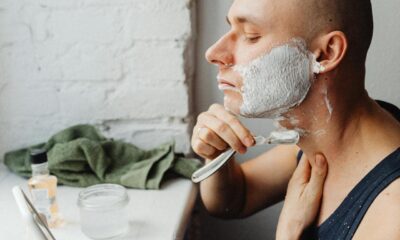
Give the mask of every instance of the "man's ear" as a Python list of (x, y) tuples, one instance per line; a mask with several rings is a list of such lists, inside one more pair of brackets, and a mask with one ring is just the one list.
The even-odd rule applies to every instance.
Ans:
[(348, 42), (346, 37), (344, 33), (340, 31), (333, 31), (319, 38), (314, 46), (315, 51), (314, 52), (317, 62), (319, 62), (323, 68), (323, 73), (331, 71), (335, 69), (340, 64), (344, 57), (347, 51), (348, 46)]

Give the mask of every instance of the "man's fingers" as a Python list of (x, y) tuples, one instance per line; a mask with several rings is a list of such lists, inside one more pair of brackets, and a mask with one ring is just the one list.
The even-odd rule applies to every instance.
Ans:
[(320, 196), (322, 193), (323, 187), (327, 173), (328, 169), (328, 166), (325, 158), (323, 155), (317, 154), (315, 158), (315, 163), (311, 171), (311, 176), (309, 184), (309, 188), (315, 196)]
[(212, 146), (221, 151), (225, 150), (228, 146), (217, 134), (210, 129), (205, 127), (201, 127), (203, 128), (199, 128), (198, 133), (198, 137), (205, 142)]
[(203, 142), (209, 146), (214, 148), (213, 156), (224, 150), (229, 146), (236, 151), (242, 154), (246, 152), (247, 147), (254, 145), (254, 138), (251, 134), (250, 131), (245, 128), (238, 119), (227, 111), (225, 109), (222, 105), (213, 104), (208, 111), (200, 114), (197, 119), (197, 123), (194, 129), (191, 142), (194, 151), (200, 155), (204, 155), (204, 152), (212, 152), (210, 148), (199, 142), (199, 141)]
[(199, 155), (207, 159), (212, 159), (216, 152), (216, 149), (212, 146), (206, 143), (199, 138), (196, 138), (192, 143), (192, 147), (198, 155)]
[(255, 142), (254, 138), (249, 130), (234, 116), (231, 113), (227, 112), (223, 106), (216, 104), (215, 104), (210, 107), (210, 112), (218, 118), (225, 122), (233, 130), (235, 134), (240, 140), (244, 146), (249, 147), (253, 146)]
[(228, 124), (227, 124), (223, 121), (212, 115), (207, 113), (204, 113), (199, 116), (199, 121), (208, 123), (207, 127), (211, 129), (214, 132), (223, 140), (227, 143), (229, 144), (229, 146), (240, 153), (244, 153), (246, 150), (246, 148)]
[(295, 184), (304, 184), (308, 182), (310, 178), (311, 168), (310, 163), (304, 153), (298, 165), (293, 174), (291, 182), (292, 181), (297, 183)]

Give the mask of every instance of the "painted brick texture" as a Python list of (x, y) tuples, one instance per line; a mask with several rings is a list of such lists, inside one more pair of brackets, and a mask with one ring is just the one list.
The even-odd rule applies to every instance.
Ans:
[(89, 123), (97, 125), (107, 136), (128, 141), (145, 148), (150, 148), (175, 138), (177, 151), (188, 153), (190, 150), (189, 139), (191, 112), (191, 98), (190, 89), (194, 73), (193, 49), (194, 45), (194, 2), (190, 0), (6, 0), (0, 0), (0, 154), (10, 150), (47, 140), (50, 135), (68, 126), (81, 123)]

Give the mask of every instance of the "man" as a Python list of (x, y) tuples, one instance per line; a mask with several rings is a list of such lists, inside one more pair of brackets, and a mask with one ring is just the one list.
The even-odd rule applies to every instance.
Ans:
[[(400, 160), (400, 124), (391, 114), (369, 97), (364, 87), (365, 61), (372, 37), (373, 27), (371, 4), (368, 0), (235, 0), (227, 17), (231, 29), (207, 51), (206, 59), (219, 67), (219, 86), (225, 93), (224, 106), (213, 104), (207, 112), (200, 114), (193, 132), (192, 145), (195, 152), (209, 162), (230, 146), (240, 153), (245, 153), (247, 148), (254, 145), (254, 137), (234, 115), (238, 114), (257, 117), (271, 117), (277, 119), (282, 128), (299, 130), (302, 135), (297, 146), (278, 146), (266, 153), (241, 165), (231, 160), (215, 174), (200, 184), (201, 197), (206, 208), (213, 215), (224, 217), (245, 217), (274, 204), (284, 199), (288, 183), (298, 163), (297, 156), (309, 159), (310, 165), (325, 165), (324, 158), (314, 158), (318, 154), (325, 156), (328, 167), (320, 209), (314, 225), (319, 227), (311, 231), (315, 238), (330, 239), (400, 239), (400, 189), (399, 170), (395, 168)], [(314, 57), (313, 66), (317, 66), (314, 76), (304, 98), (296, 98), (288, 91), (295, 100), (278, 106), (277, 111), (270, 115), (259, 112), (243, 111), (256, 103), (254, 99), (260, 98), (265, 105), (279, 103), (285, 96), (270, 103), (256, 91), (255, 97), (247, 92), (250, 81), (253, 72), (243, 70), (242, 66), (254, 66), (272, 56), (282, 60), (288, 50), (295, 54), (304, 52), (302, 48), (297, 52), (291, 47), (293, 39), (301, 39)], [(287, 60), (278, 62), (291, 67)], [(254, 97), (252, 105), (245, 102)]]

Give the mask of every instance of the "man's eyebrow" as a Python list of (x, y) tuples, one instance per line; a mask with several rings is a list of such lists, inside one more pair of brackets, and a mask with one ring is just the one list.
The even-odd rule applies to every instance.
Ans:
[[(241, 16), (237, 17), (235, 17), (236, 21), (239, 23), (250, 23), (255, 25), (259, 25), (255, 19)], [(228, 16), (226, 16), (226, 20), (229, 25), (231, 25), (231, 21), (230, 21)]]

